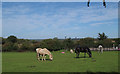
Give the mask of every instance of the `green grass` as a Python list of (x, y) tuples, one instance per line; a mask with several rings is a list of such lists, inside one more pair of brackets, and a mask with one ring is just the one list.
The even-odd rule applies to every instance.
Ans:
[[(67, 51), (65, 51), (65, 54), (60, 53), (63, 51), (55, 51), (57, 52), (52, 52), (54, 58), (53, 61), (45, 60), (47, 61), (38, 61), (36, 57), (36, 52), (3, 52), (2, 55), (3, 59), (2, 57), (2, 71), (5, 72), (118, 72), (118, 51), (104, 51), (103, 54), (99, 54), (98, 52), (92, 51), (93, 58), (92, 56), (92, 58), (76, 58), (75, 59), (76, 55), (75, 53), (72, 54)], [(84, 56), (83, 52), (82, 54), (81, 52), (80, 57)], [(48, 57), (49, 56), (45, 57), (48, 58)], [(88, 57), (88, 55), (86, 56)]]

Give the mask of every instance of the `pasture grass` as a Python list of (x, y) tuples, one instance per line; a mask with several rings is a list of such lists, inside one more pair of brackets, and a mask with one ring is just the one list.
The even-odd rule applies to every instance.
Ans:
[[(104, 51), (103, 54), (101, 54), (96, 51), (92, 51), (92, 58), (88, 58), (88, 55), (86, 55), (86, 58), (83, 58), (84, 54), (82, 53), (80, 54), (80, 58), (76, 58), (76, 54), (74, 52), (73, 54), (67, 51), (63, 50), (60, 51), (52, 52), (54, 59), (53, 57), (53, 61), (45, 60), (47, 61), (38, 61), (36, 57), (36, 52), (3, 52), (2, 55), (2, 71), (5, 72), (118, 72), (118, 51)], [(48, 55), (46, 58), (47, 59), (49, 59)], [(66, 53), (61, 53), (63, 51)]]

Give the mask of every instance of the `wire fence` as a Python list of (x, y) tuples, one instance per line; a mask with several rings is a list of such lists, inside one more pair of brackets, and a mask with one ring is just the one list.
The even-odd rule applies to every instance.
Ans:
[[(120, 48), (103, 48), (103, 51), (120, 51)], [(98, 48), (90, 48), (90, 50), (94, 51), (98, 51), (100, 49)]]

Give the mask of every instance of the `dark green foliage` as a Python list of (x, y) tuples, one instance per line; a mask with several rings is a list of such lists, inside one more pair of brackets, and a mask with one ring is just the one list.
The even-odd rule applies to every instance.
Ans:
[(17, 37), (11, 35), (11, 37), (10, 35), (7, 39), (8, 42), (12, 42), (13, 43), (17, 42)]
[(2, 46), (3, 51), (14, 51), (18, 49), (18, 48), (17, 44), (10, 42), (6, 43)]
[(0, 44), (2, 44), (2, 37), (0, 37)]
[(19, 48), (18, 51), (22, 51), (20, 50), (25, 51), (35, 51), (34, 45), (29, 41), (25, 41), (20, 44), (18, 44)]
[(108, 36), (105, 35), (105, 33), (100, 34), (101, 33), (97, 33), (100, 35), (98, 36), (99, 42), (98, 40), (97, 46), (100, 45), (101, 45), (106, 48), (109, 48), (114, 46), (112, 45), (117, 43), (117, 40), (115, 43), (111, 41), (115, 41), (111, 39), (107, 39)]
[(30, 44), (25, 42), (21, 45), (20, 49), (25, 50), (29, 50), (30, 48)]
[(61, 49), (61, 42), (56, 38), (52, 39), (46, 39), (41, 42), (40, 43), (40, 47), (42, 48), (46, 48), (50, 50), (51, 51), (57, 50)]
[(4, 38), (2, 38), (2, 44), (5, 44), (6, 39)]
[(113, 44), (111, 39), (105, 39), (103, 40), (99, 40), (97, 44), (97, 46), (101, 45), (106, 48), (108, 48), (112, 47), (114, 43)]
[(79, 41), (76, 42), (76, 45), (79, 45), (83, 47), (87, 46), (88, 47), (94, 47), (95, 46), (94, 39), (92, 38), (87, 37), (89, 38), (84, 38), (79, 40)]
[(114, 39), (116, 43), (116, 45), (119, 45), (120, 43), (120, 38), (116, 38), (118, 39)]
[(116, 42), (113, 42), (114, 45), (119, 47), (120, 49), (120, 38), (115, 38), (110, 40), (114, 41)]
[(118, 46), (120, 43), (120, 38), (111, 39), (107, 39), (107, 37), (104, 33), (102, 34), (99, 33), (99, 38), (97, 39), (92, 38), (88, 37), (87, 38), (77, 39), (75, 40), (70, 38), (66, 39), (63, 39), (61, 40), (57, 38), (50, 39), (46, 39), (38, 41), (34, 40), (22, 39), (17, 39), (17, 37), (13, 36), (9, 36), (7, 39), (3, 38), (2, 39), (2, 50), (5, 51), (35, 51), (36, 48), (46, 48), (51, 51), (57, 51), (63, 49), (68, 50), (77, 48), (75, 47), (79, 45), (82, 47), (86, 46), (90, 48), (97, 48), (99, 44), (100, 46), (100, 43), (103, 47), (108, 48), (112, 47), (114, 43), (115, 46)]
[(65, 49), (71, 50), (69, 49), (74, 48), (74, 43), (72, 39), (71, 38), (67, 38), (69, 39), (66, 39), (63, 41)]
[(98, 35), (98, 39), (101, 40), (107, 39), (108, 36), (105, 35), (105, 33), (100, 34), (99, 32)]

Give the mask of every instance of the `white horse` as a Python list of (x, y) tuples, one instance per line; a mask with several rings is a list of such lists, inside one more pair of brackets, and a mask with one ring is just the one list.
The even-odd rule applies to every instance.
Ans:
[(71, 48), (70, 52), (73, 53), (73, 50)]
[(98, 52), (99, 52), (103, 53), (103, 49), (102, 45), (99, 45), (98, 48)]
[(53, 58), (52, 55), (49, 50), (45, 49), (47, 48), (41, 49), (43, 48), (37, 48), (36, 50), (37, 54), (37, 58), (40, 62), (40, 56), (39, 55), (43, 56), (42, 57), (42, 61), (45, 60), (46, 56), (44, 55), (49, 55), (49, 58), (52, 62)]

